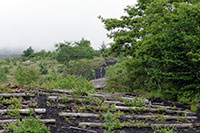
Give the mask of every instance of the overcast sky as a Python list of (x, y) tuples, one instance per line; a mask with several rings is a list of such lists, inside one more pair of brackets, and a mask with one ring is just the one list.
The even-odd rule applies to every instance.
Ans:
[(31, 45), (35, 49), (44, 49), (49, 50), (54, 48), (55, 43), (65, 41), (78, 41), (83, 37), (91, 41), (92, 45), (95, 49), (99, 48), (103, 41), (107, 42), (105, 43), (112, 42), (106, 36), (107, 31), (103, 27), (103, 25), (97, 17), (100, 15), (107, 18), (118, 18), (124, 14), (124, 8), (128, 5), (134, 5), (137, 0), (0, 0), (0, 49), (4, 48), (8, 48), (12, 50), (18, 48), (26, 48)]

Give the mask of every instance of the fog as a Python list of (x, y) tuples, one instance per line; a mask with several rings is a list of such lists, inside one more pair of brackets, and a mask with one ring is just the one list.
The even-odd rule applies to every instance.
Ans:
[(134, 5), (136, 2), (136, 0), (1, 0), (0, 3), (0, 49), (8, 49), (12, 51), (15, 50), (24, 49), (30, 46), (37, 50), (45, 49), (50, 50), (54, 49), (54, 45), (59, 42), (66, 41), (77, 41), (84, 37), (86, 39), (90, 40), (94, 48), (97, 49), (99, 48), (103, 41), (107, 43), (112, 41), (107, 38), (106, 34), (107, 32), (104, 28), (102, 22), (96, 17), (100, 15), (106, 18), (118, 18), (122, 15), (124, 15), (124, 8), (128, 5)]

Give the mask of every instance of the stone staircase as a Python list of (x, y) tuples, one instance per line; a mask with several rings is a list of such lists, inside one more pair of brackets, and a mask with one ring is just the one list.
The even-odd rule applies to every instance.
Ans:
[[(1, 100), (0, 101), (0, 124), (5, 123), (10, 123), (19, 120), (23, 121), (24, 118), (30, 118), (30, 112), (34, 112), (32, 117), (40, 118), (41, 121), (51, 128), (51, 133), (74, 133), (81, 132), (98, 133), (102, 133), (109, 129), (108, 124), (111, 124), (113, 131), (121, 133), (148, 132), (158, 132), (165, 129), (173, 130), (175, 132), (182, 132), (189, 133), (200, 132), (200, 122), (198, 116), (198, 114), (180, 106), (175, 106), (167, 105), (164, 103), (158, 103), (152, 102), (145, 98), (136, 97), (122, 93), (100, 93), (92, 94), (90, 93), (86, 96), (79, 96), (72, 90), (51, 89), (39, 88), (13, 87), (8, 92), (4, 93), (0, 93)], [(21, 104), (21, 108), (17, 109), (20, 113), (20, 117), (13, 117), (9, 115), (9, 112), (16, 111), (13, 109), (8, 109), (9, 104), (2, 103), (3, 100), (8, 99), (15, 98), (22, 98)], [(0, 132), (5, 132), (0, 125)], [(112, 118), (108, 119), (110, 114)]]

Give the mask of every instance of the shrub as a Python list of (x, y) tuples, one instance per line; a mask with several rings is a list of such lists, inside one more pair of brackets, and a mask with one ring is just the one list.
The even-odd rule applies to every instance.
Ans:
[(86, 59), (82, 59), (78, 60), (70, 61), (67, 69), (66, 70), (68, 74), (79, 76), (82, 76), (89, 80), (94, 79), (95, 74), (94, 71), (95, 69), (99, 69), (101, 66), (105, 64), (104, 60), (100, 58), (92, 60)]
[(7, 76), (5, 70), (1, 69), (0, 70), (0, 82), (4, 82), (7, 81)]
[(50, 128), (45, 126), (45, 125), (40, 122), (40, 119), (24, 119), (24, 121), (19, 121), (19, 120), (16, 122), (8, 124), (3, 124), (3, 126), (4, 130), (9, 131), (7, 132), (12, 131), (14, 133), (50, 133)]
[(47, 64), (45, 63), (41, 63), (39, 64), (40, 68), (40, 73), (44, 75), (47, 74), (48, 74)]
[(132, 82), (129, 82), (130, 80), (127, 75), (128, 75), (128, 73), (126, 69), (125, 65), (127, 61), (128, 60), (123, 60), (125, 61), (120, 61), (116, 64), (113, 66), (106, 67), (106, 73), (105, 77), (109, 80), (106, 81), (106, 88), (109, 89), (114, 89), (116, 91), (131, 91)]
[(91, 47), (90, 41), (83, 39), (78, 42), (68, 42), (60, 43), (56, 44), (56, 48), (57, 56), (56, 58), (58, 62), (66, 64), (71, 60), (83, 59), (84, 58), (88, 59), (92, 59), (96, 54), (95, 50)]
[(86, 93), (92, 91), (93, 87), (91, 82), (88, 81), (82, 77), (77, 77), (72, 75), (68, 75), (65, 77), (61, 77), (61, 76), (49, 78), (49, 80), (45, 82), (40, 86), (44, 88), (49, 88), (49, 89), (53, 88), (68, 89), (72, 89), (77, 90), (75, 91), (81, 95)]
[(15, 74), (15, 78), (18, 84), (21, 85), (29, 85), (33, 82), (37, 82), (39, 78), (39, 71), (38, 73), (37, 69), (33, 68), (29, 68), (25, 67), (21, 68), (23, 67), (18, 67)]

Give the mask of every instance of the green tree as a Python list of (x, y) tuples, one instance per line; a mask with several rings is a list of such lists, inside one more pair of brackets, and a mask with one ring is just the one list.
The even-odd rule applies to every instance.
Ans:
[(56, 44), (57, 59), (56, 57), (56, 59), (61, 63), (67, 63), (71, 60), (82, 59), (84, 58), (89, 59), (93, 58), (96, 54), (95, 50), (91, 47), (90, 41), (83, 39), (78, 42), (67, 42)]
[(103, 42), (101, 46), (99, 48), (100, 53), (102, 54), (107, 48), (106, 44)]
[[(200, 19), (200, 4), (198, 0), (138, 0), (137, 6), (128, 6), (125, 10), (127, 14), (119, 19), (106, 19), (99, 17), (105, 25), (106, 29), (111, 33), (107, 36), (114, 39), (114, 43), (111, 44), (110, 52), (113, 53), (122, 54), (132, 57), (132, 61), (126, 65), (130, 74), (128, 78), (132, 78), (133, 84), (139, 77), (143, 77), (141, 85), (142, 88), (150, 89), (161, 89), (165, 94), (171, 98), (176, 99), (185, 93), (194, 94), (200, 91)], [(135, 64), (139, 61), (139, 65)]]
[(23, 51), (23, 55), (21, 56), (26, 57), (33, 57), (34, 53), (34, 49), (32, 49), (31, 45), (29, 48)]

